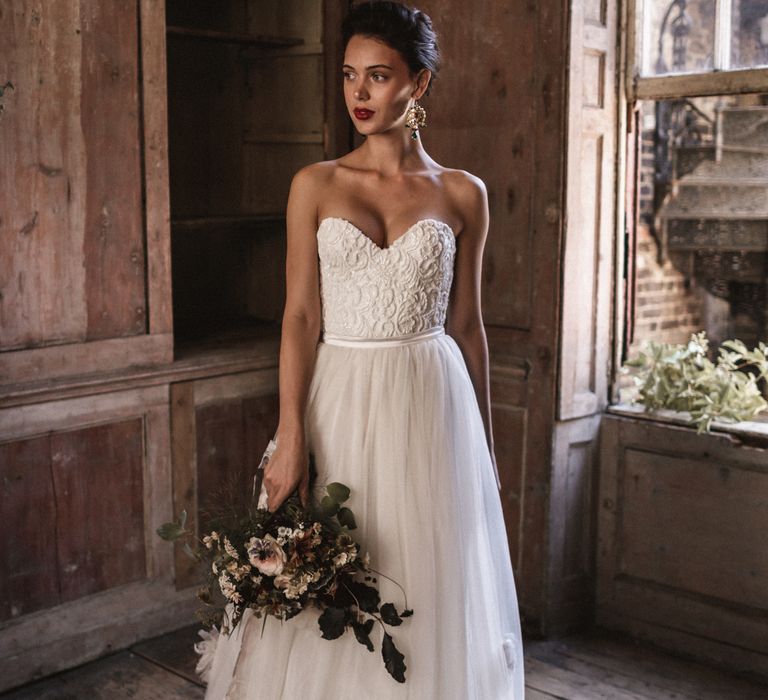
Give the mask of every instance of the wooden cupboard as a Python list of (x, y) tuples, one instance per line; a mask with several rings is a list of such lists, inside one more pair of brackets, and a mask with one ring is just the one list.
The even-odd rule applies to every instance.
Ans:
[(186, 557), (156, 535), (155, 528), (186, 507), (194, 524), (228, 474), (239, 472), (245, 479), (277, 426), (277, 360), (284, 289), (285, 207), (291, 177), (303, 164), (338, 156), (349, 147), (349, 122), (338, 87), (341, 63), (338, 29), (346, 4), (311, 0), (281, 2), (158, 0), (40, 4), (16, 0), (0, 7), (0, 77), (13, 85), (4, 91), (0, 119), (0, 230), (0, 522), (0, 691), (192, 621), (196, 578)]

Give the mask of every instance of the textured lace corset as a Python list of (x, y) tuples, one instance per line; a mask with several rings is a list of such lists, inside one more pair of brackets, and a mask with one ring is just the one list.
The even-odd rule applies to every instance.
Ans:
[(317, 232), (320, 272), (323, 330), (332, 334), (363, 338), (389, 338), (422, 331), (444, 325), (453, 275), (456, 244), (454, 233), (446, 223), (433, 219), (419, 220), (388, 248), (381, 248), (350, 222), (342, 218), (328, 217), (321, 221)]

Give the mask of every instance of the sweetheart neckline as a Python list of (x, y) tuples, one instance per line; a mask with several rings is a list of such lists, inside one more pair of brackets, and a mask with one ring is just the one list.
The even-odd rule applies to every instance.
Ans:
[(375, 243), (363, 230), (344, 217), (326, 216), (318, 223), (318, 233), (324, 222), (331, 220), (337, 220), (345, 223), (365, 239), (378, 251), (383, 252), (390, 250), (406, 237), (422, 223), (436, 223), (446, 227), (455, 243), (457, 237), (450, 225), (440, 219), (432, 218), (426, 218), (420, 219), (413, 224), (402, 234), (391, 243), (388, 247), (384, 248)]

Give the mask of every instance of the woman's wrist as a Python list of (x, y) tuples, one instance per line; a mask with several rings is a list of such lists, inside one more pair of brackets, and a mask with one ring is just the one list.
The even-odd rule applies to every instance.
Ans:
[(306, 440), (304, 426), (297, 423), (291, 424), (279, 424), (276, 433), (277, 439), (281, 445), (285, 446), (290, 445), (298, 447), (304, 447)]

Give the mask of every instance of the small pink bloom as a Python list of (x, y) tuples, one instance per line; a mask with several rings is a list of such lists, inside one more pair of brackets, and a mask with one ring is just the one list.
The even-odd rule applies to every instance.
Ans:
[(248, 550), (249, 559), (250, 563), (264, 575), (273, 576), (280, 574), (282, 572), (286, 559), (285, 552), (275, 539), (268, 533), (263, 539), (251, 538)]

